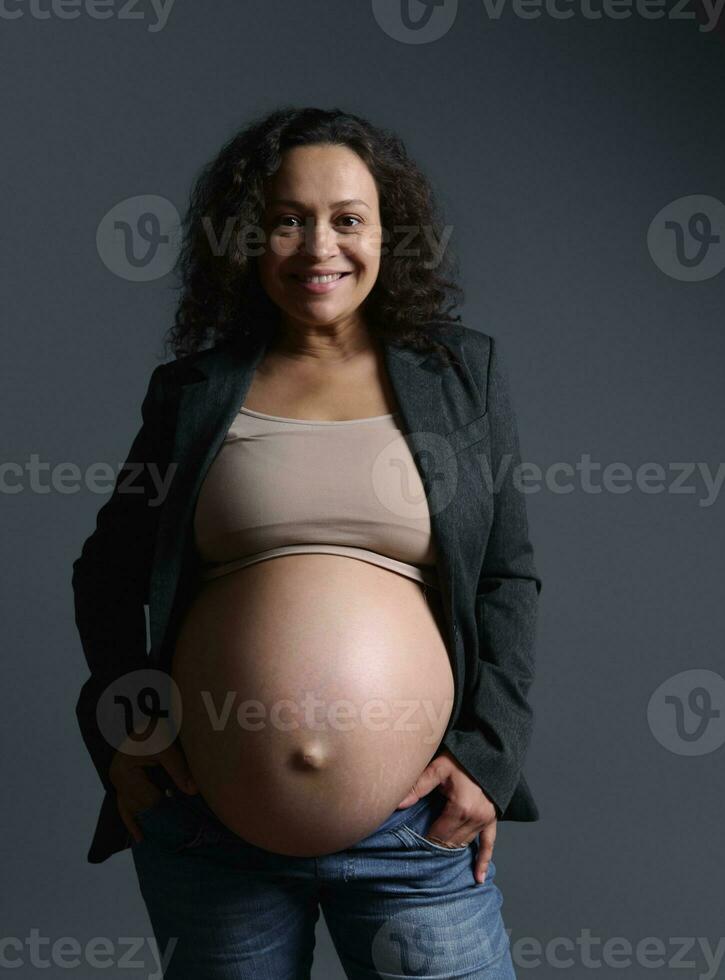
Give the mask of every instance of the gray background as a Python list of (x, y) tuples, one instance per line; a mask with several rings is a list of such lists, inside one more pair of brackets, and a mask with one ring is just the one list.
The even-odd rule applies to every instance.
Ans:
[[(725, 700), (716, 676), (703, 675), (715, 711), (703, 738), (690, 743), (677, 732), (672, 705), (651, 697), (668, 678), (681, 702), (688, 699), (688, 670), (723, 671), (723, 503), (720, 495), (710, 507), (702, 477), (689, 476), (690, 493), (673, 492), (672, 463), (701, 462), (716, 471), (722, 457), (725, 271), (699, 282), (685, 282), (657, 266), (647, 246), (647, 227), (665, 204), (696, 193), (725, 201), (722, 29), (704, 33), (695, 19), (590, 18), (518, 18), (509, 4), (497, 20), (477, 1), (432, 11), (452, 22), (440, 37), (412, 45), (377, 21), (375, 3), (178, 3), (161, 31), (148, 2), (137, 5), (142, 19), (113, 19), (34, 17), (25, 3), (18, 19), (0, 18), (6, 97), (3, 110), (5, 225), (4, 457), (24, 465), (34, 453), (48, 464), (108, 462), (117, 470), (140, 423), (140, 403), (176, 303), (172, 276), (134, 283), (110, 270), (100, 259), (95, 234), (104, 214), (127, 197), (160, 193), (183, 211), (193, 176), (239, 125), (280, 104), (340, 106), (397, 130), (436, 185), (461, 263), (465, 323), (499, 337), (511, 375), (524, 458), (544, 468), (590, 456), (600, 464), (659, 462), (665, 469), (664, 492), (588, 493), (577, 479), (566, 495), (544, 486), (528, 500), (532, 536), (543, 581), (534, 703), (537, 727), (525, 770), (543, 816), (537, 824), (500, 823), (494, 857), (519, 976), (664, 976), (693, 977), (710, 976), (704, 949), (722, 942), (722, 785)], [(19, 493), (4, 493), (4, 799), (2, 936), (73, 938), (152, 936), (128, 851), (97, 867), (84, 863), (102, 792), (75, 725), (74, 704), (87, 672), (73, 618), (70, 567), (106, 498), (90, 491), (38, 493), (26, 484)], [(620, 936), (633, 945), (629, 967), (621, 950), (596, 970), (577, 945), (588, 931), (602, 943)], [(344, 974), (321, 921), (314, 976), (336, 980)], [(520, 947), (525, 938), (543, 945), (557, 937), (572, 945), (570, 968)], [(25, 967), (22, 976), (116, 976), (86, 965), (74, 969)], [(635, 947), (649, 936), (663, 943), (663, 965), (647, 970)], [(714, 208), (712, 260), (724, 265), (725, 233)], [(118, 970), (120, 976), (147, 977), (154, 967), (146, 949), (137, 969)], [(399, 20), (398, 4), (387, 3), (385, 16)]]

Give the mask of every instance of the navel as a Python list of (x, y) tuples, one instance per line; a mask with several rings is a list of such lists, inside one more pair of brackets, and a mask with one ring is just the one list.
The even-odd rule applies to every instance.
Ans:
[(297, 749), (294, 753), (292, 759), (293, 767), (306, 770), (317, 770), (325, 767), (327, 763), (327, 754), (323, 748), (319, 743), (311, 743)]

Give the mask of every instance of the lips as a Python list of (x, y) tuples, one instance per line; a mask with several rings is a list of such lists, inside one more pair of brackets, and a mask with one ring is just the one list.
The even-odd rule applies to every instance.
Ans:
[(337, 276), (342, 278), (352, 273), (349, 271), (333, 271), (301, 274), (292, 274), (292, 277), (300, 281), (306, 281), (312, 277)]

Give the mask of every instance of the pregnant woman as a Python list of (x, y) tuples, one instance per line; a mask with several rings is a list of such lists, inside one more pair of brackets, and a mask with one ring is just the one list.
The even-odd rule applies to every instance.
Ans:
[[(535, 570), (523, 499), (507, 470), (499, 488), (487, 479), (520, 460), (515, 418), (495, 338), (457, 324), (444, 309), (450, 281), (429, 185), (396, 138), (358, 117), (337, 111), (283, 109), (249, 126), (229, 141), (198, 179), (186, 223), (180, 262), (185, 289), (170, 336), (177, 359), (155, 368), (142, 409), (144, 424), (128, 456), (128, 486), (119, 480), (73, 568), (76, 618), (91, 672), (77, 704), (81, 730), (107, 792), (89, 860), (97, 862), (129, 846), (168, 979), (309, 978), (320, 907), (348, 977), (514, 978), (492, 853), (498, 819), (536, 820), (539, 814), (521, 771), (532, 725), (527, 693), (533, 677), (533, 641), (540, 580)], [(121, 738), (110, 737), (119, 704), (138, 713)], [(144, 603), (149, 605), (152, 650), (146, 654)], [(155, 734), (142, 746), (144, 720)]]

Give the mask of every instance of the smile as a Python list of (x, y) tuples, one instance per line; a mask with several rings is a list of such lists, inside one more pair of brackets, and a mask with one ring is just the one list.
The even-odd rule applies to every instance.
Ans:
[(349, 272), (334, 273), (336, 274), (304, 276), (298, 275), (294, 277), (302, 282), (309, 283), (326, 283), (338, 280), (344, 276), (349, 275)]
[(339, 287), (341, 282), (351, 274), (350, 272), (341, 272), (319, 275), (293, 275), (292, 278), (299, 290), (310, 296), (315, 295), (325, 295), (333, 292)]

